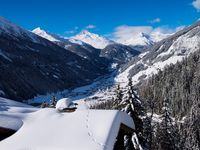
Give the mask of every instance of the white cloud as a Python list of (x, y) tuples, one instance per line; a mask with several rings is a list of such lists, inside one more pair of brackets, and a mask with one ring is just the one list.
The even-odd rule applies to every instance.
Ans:
[(193, 7), (197, 9), (197, 11), (200, 11), (200, 0), (196, 0), (192, 2)]
[(115, 29), (115, 30), (113, 34), (113, 37), (116, 39), (127, 39), (131, 38), (136, 35), (140, 34), (141, 32), (145, 33), (149, 33), (154, 29), (150, 26), (132, 26), (122, 25), (124, 26), (120, 26), (116, 28)]
[(142, 38), (143, 38), (141, 33), (144, 33), (150, 36), (151, 40), (156, 42), (161, 40), (165, 38), (179, 30), (183, 28), (184, 26), (179, 27), (175, 28), (170, 28), (167, 26), (162, 26), (155, 28), (154, 28), (151, 26), (133, 26), (121, 25), (123, 26), (116, 27), (113, 33), (112, 34), (112, 40), (113, 40), (120, 43), (128, 45), (131, 44), (133, 45), (134, 43), (136, 44), (140, 44), (140, 42), (143, 42)]
[(152, 20), (149, 22), (153, 24), (156, 23), (160, 23), (161, 21), (161, 19), (159, 18), (157, 18)]
[(96, 26), (91, 24), (85, 27), (87, 29), (92, 29), (96, 28)]

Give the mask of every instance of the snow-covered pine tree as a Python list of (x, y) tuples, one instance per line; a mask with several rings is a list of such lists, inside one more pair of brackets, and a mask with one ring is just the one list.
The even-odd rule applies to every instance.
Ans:
[(114, 99), (113, 105), (113, 109), (117, 109), (120, 110), (121, 109), (121, 105), (120, 105), (122, 101), (123, 97), (123, 95), (122, 91), (119, 84), (118, 86), (117, 84), (116, 90), (115, 91), (116, 95)]
[(126, 94), (120, 104), (121, 110), (125, 112), (130, 115), (133, 119), (135, 124), (136, 132), (131, 136), (133, 137), (125, 136), (125, 146), (127, 150), (132, 148), (132, 144), (130, 143), (133, 143), (134, 148), (137, 149), (142, 149), (140, 142), (143, 142), (143, 123), (142, 118), (144, 114), (143, 113), (143, 108), (141, 102), (137, 93), (135, 89), (133, 88), (132, 81), (130, 78), (129, 80)]
[(162, 121), (157, 129), (157, 135), (158, 149), (165, 150), (174, 150), (178, 149), (177, 145), (179, 142), (179, 137), (176, 126), (174, 125), (173, 124), (173, 120), (170, 114), (169, 100), (167, 96), (164, 100), (163, 105), (162, 112), (163, 110), (161, 117)]

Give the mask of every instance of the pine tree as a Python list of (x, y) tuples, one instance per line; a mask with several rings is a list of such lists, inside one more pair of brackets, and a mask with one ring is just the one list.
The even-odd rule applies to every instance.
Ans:
[(113, 105), (113, 109), (117, 109), (120, 110), (121, 108), (120, 102), (121, 103), (123, 99), (123, 95), (122, 91), (119, 84), (118, 86), (117, 84), (117, 87), (115, 91), (116, 95), (116, 97), (114, 99)]
[(123, 100), (120, 104), (121, 110), (125, 112), (132, 117), (135, 124), (135, 133), (130, 137), (126, 136), (125, 138), (126, 140), (125, 145), (126, 149), (131, 149), (132, 147), (131, 141), (132, 142), (135, 149), (142, 149), (140, 142), (143, 143), (143, 122), (141, 118), (142, 118), (144, 114), (143, 113), (143, 108), (140, 100), (138, 95), (136, 91), (133, 87), (131, 79), (129, 79), (126, 95)]
[(193, 106), (192, 106), (190, 114), (187, 120), (186, 121), (185, 127), (187, 128), (186, 139), (185, 144), (185, 148), (190, 149), (200, 149), (200, 98), (199, 100), (200, 94), (200, 89), (199, 82), (197, 82), (195, 86), (195, 89), (197, 93), (194, 95), (193, 102)]
[(166, 150), (174, 150), (178, 149), (177, 145), (179, 138), (177, 130), (177, 128), (174, 124), (173, 126), (173, 120), (170, 114), (169, 99), (167, 98), (165, 98), (163, 104), (163, 110), (162, 115), (161, 117), (162, 121), (158, 127), (157, 132), (157, 140), (159, 149)]

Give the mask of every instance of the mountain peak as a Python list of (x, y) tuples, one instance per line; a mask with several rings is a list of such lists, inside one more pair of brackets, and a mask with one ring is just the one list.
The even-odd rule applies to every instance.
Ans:
[(54, 42), (59, 41), (57, 38), (55, 38), (53, 34), (47, 32), (39, 27), (38, 27), (33, 30), (31, 31), (35, 34), (37, 34), (37, 35), (42, 37), (50, 41)]
[(39, 27), (38, 27), (33, 30), (31, 31), (34, 32), (46, 32), (43, 30)]
[(112, 41), (107, 39), (104, 37), (94, 33), (92, 33), (87, 30), (84, 30), (82, 31), (78, 34), (70, 38), (78, 40), (83, 41), (83, 42), (88, 44), (91, 45), (96, 48), (101, 49), (105, 48), (108, 44), (113, 43)]

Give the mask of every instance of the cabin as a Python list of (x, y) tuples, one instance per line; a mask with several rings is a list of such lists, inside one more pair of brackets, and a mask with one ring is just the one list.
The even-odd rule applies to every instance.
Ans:
[[(22, 115), (23, 124), (17, 118), (15, 125), (19, 123), (18, 129), (11, 126), (10, 125), (10, 129), (17, 131), (12, 136), (10, 131), (10, 133), (5, 133), (5, 129), (3, 132), (10, 136), (0, 142), (0, 149), (26, 149), (27, 147), (31, 149), (35, 149), (50, 150), (48, 149), (57, 150), (61, 149), (78, 150), (124, 150), (124, 135), (132, 135), (135, 129), (134, 123), (131, 117), (125, 113), (121, 111), (113, 110), (101, 110), (83, 109), (79, 109), (80, 106), (76, 106), (75, 110), (69, 112), (63, 110), (68, 108), (64, 106), (63, 109), (58, 109), (65, 103), (66, 106), (72, 106), (65, 102), (61, 103), (57, 105), (57, 109), (53, 108), (48, 108), (40, 109), (32, 113), (27, 113), (26, 115)], [(19, 117), (15, 113), (15, 117), (11, 117), (6, 126), (3, 127), (9, 127), (8, 124), (12, 125), (11, 120)]]
[[(21, 129), (11, 136), (5, 139), (0, 142), (0, 149), (23, 149), (27, 144), (31, 149), (36, 149), (39, 147), (44, 150), (53, 149), (64, 149), (62, 148), (73, 150), (93, 150), (95, 149), (102, 150), (106, 149), (111, 150), (113, 149), (118, 150), (123, 150), (123, 141), (124, 135), (128, 134), (132, 134), (135, 128), (134, 124), (131, 118), (125, 113), (120, 111), (112, 110), (77, 110), (73, 112), (69, 113), (64, 112), (60, 113), (54, 109), (50, 108), (45, 108), (47, 109), (42, 109), (29, 116), (33, 119), (31, 123), (25, 121)], [(14, 147), (12, 146), (15, 142)]]

